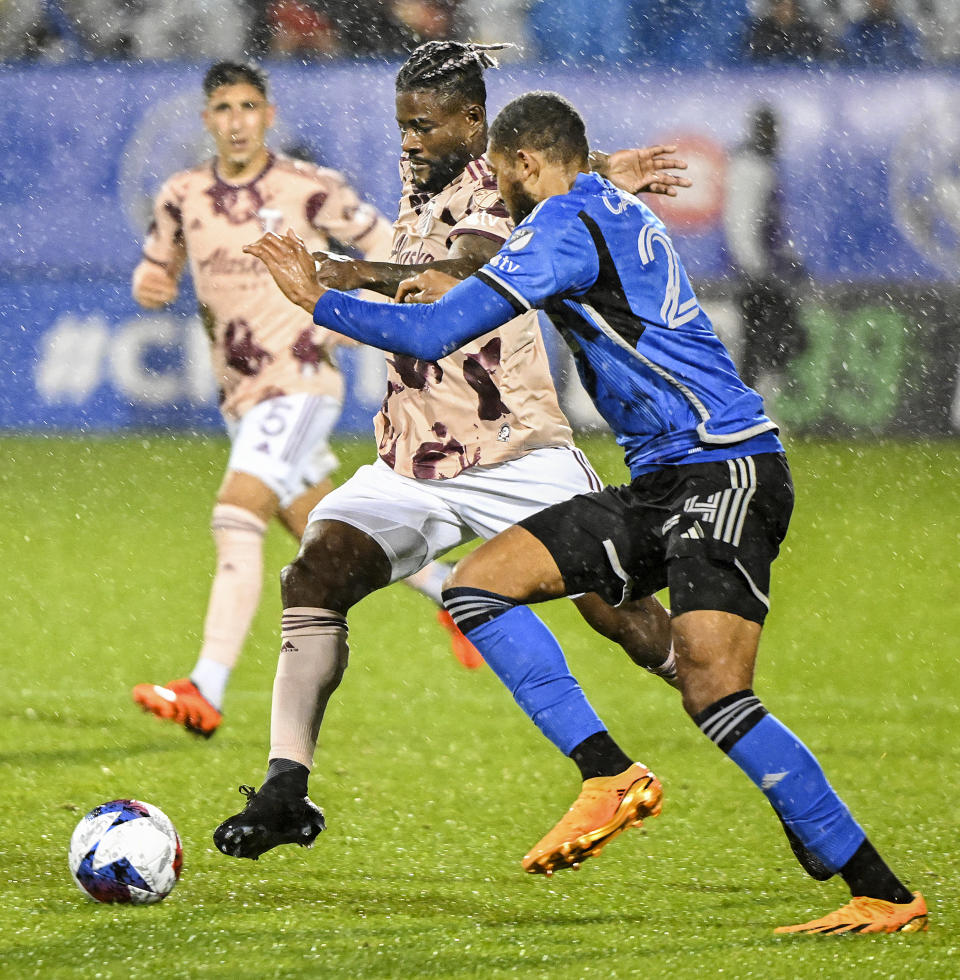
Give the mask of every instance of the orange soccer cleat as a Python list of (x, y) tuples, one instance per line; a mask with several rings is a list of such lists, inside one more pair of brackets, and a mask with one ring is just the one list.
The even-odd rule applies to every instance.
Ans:
[(578, 868), (582, 861), (598, 854), (608, 842), (629, 827), (640, 827), (645, 817), (658, 815), (661, 811), (662, 786), (653, 773), (640, 763), (635, 763), (622, 773), (611, 777), (598, 777), (585, 780), (581, 792), (567, 813), (551, 831), (523, 858), (522, 865), (527, 872), (551, 875), (554, 871), (569, 867)]
[(914, 899), (911, 903), (901, 904), (864, 896), (854, 897), (847, 905), (821, 918), (797, 925), (776, 927), (774, 932), (778, 934), (825, 934), (915, 932), (926, 931), (928, 927), (928, 910), (921, 892), (914, 892)]
[(189, 678), (174, 680), (165, 686), (146, 683), (136, 685), (132, 692), (133, 700), (145, 710), (160, 718), (181, 724), (188, 732), (208, 738), (212, 736), (221, 723), (222, 715), (200, 692)]
[(450, 635), (452, 650), (458, 661), (466, 668), (473, 669), (481, 667), (484, 663), (483, 657), (458, 627), (449, 613), (441, 607), (437, 612), (438, 623), (446, 629)]

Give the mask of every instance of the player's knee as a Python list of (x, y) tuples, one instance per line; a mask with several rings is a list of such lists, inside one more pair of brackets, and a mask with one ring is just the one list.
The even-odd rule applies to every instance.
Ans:
[(335, 558), (325, 553), (325, 549), (304, 547), (293, 561), (283, 568), (280, 575), (282, 600), (285, 608), (297, 606), (328, 609), (344, 612), (340, 607), (331, 577), (336, 574), (338, 564)]
[(257, 515), (243, 508), (234, 505), (216, 504), (211, 515), (211, 531), (217, 553), (219, 568), (229, 570), (249, 570), (259, 577), (261, 573), (263, 542), (267, 524)]
[(305, 606), (328, 609), (345, 614), (350, 607), (365, 596), (390, 582), (390, 564), (379, 545), (368, 536), (351, 527), (333, 522), (310, 525), (305, 533), (299, 555), (281, 572), (281, 590), (284, 607)]

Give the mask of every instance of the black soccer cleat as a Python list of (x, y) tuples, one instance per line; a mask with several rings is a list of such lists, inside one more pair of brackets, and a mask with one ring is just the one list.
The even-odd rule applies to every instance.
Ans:
[(811, 851), (807, 848), (781, 817), (780, 820), (794, 855), (806, 874), (815, 880), (822, 882), (828, 880), (834, 876), (835, 872), (830, 869)]
[(213, 835), (214, 844), (224, 854), (238, 858), (258, 859), (260, 855), (280, 845), (289, 844), (310, 847), (326, 826), (322, 810), (307, 797), (284, 794), (271, 790), (268, 782), (258, 792), (251, 786), (240, 786), (238, 790), (246, 795), (248, 801), (242, 812), (229, 818), (218, 826)]

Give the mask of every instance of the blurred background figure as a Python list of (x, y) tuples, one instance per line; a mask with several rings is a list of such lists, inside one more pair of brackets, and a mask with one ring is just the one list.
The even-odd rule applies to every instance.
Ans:
[(798, 290), (804, 275), (801, 263), (793, 252), (784, 220), (778, 157), (778, 120), (772, 108), (760, 104), (750, 116), (748, 137), (733, 153), (728, 165), (724, 218), (726, 239), (737, 277), (736, 299), (742, 316), (744, 336), (740, 367), (743, 378), (751, 386), (777, 384), (777, 376), (791, 359), (806, 348), (806, 336), (798, 316)]
[(532, 0), (462, 0), (458, 13), (463, 36), (478, 43), (496, 43), (508, 37), (516, 47), (503, 49), (499, 54), (500, 62), (522, 60), (529, 56), (530, 42), (528, 19)]
[(909, 19), (917, 29), (923, 48), (925, 61), (946, 65), (960, 65), (960, 2), (956, 0), (902, 0), (899, 9), (903, 17)]
[(342, 41), (334, 23), (328, 15), (303, 0), (278, 0), (267, 5), (266, 18), (268, 29), (267, 53), (274, 57), (298, 57), (311, 58), (319, 56), (332, 56), (342, 53)]
[(748, 61), (786, 64), (809, 63), (820, 59), (829, 54), (829, 49), (825, 43), (823, 31), (813, 20), (809, 19), (797, 0), (769, 0), (764, 14), (754, 19), (749, 25), (745, 42), (744, 58)]
[[(865, 14), (851, 23), (843, 35), (842, 42), (844, 57), (848, 63), (893, 68), (918, 66), (922, 61), (922, 48), (919, 34), (898, 12), (893, 0), (867, 0)], [(954, 7), (960, 7), (960, 0), (952, 0)]]
[[(541, 60), (589, 61), (601, 64), (616, 63), (630, 56), (633, 48), (632, 33), (632, 13), (630, 0), (595, 0), (585, 3), (580, 0), (536, 0), (530, 7), (529, 20), (530, 37), (534, 44), (536, 57)], [(508, 36), (500, 32), (500, 38)]]

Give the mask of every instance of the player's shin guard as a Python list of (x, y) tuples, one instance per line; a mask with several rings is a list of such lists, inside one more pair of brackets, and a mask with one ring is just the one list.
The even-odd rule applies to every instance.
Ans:
[(282, 618), (282, 643), (274, 685), (271, 719), (271, 760), (287, 759), (311, 769), (321, 722), (329, 699), (340, 682), (348, 662), (347, 625), (345, 618), (338, 613), (323, 609), (294, 607), (285, 609)]
[(827, 780), (818, 762), (801, 741), (765, 709), (758, 698), (748, 689), (724, 697), (695, 716), (694, 720), (704, 734), (718, 745), (762, 791), (785, 824), (796, 836), (828, 869), (835, 871), (843, 867), (865, 839), (865, 834)]
[(570, 673), (561, 649), (543, 622), (528, 607), (516, 605), (511, 599), (481, 590), (455, 588), (443, 591), (444, 604), (457, 624), (482, 655), (491, 668), (508, 688), (520, 706), (548, 739), (567, 755), (590, 736), (606, 728), (590, 705), (575, 679)]

